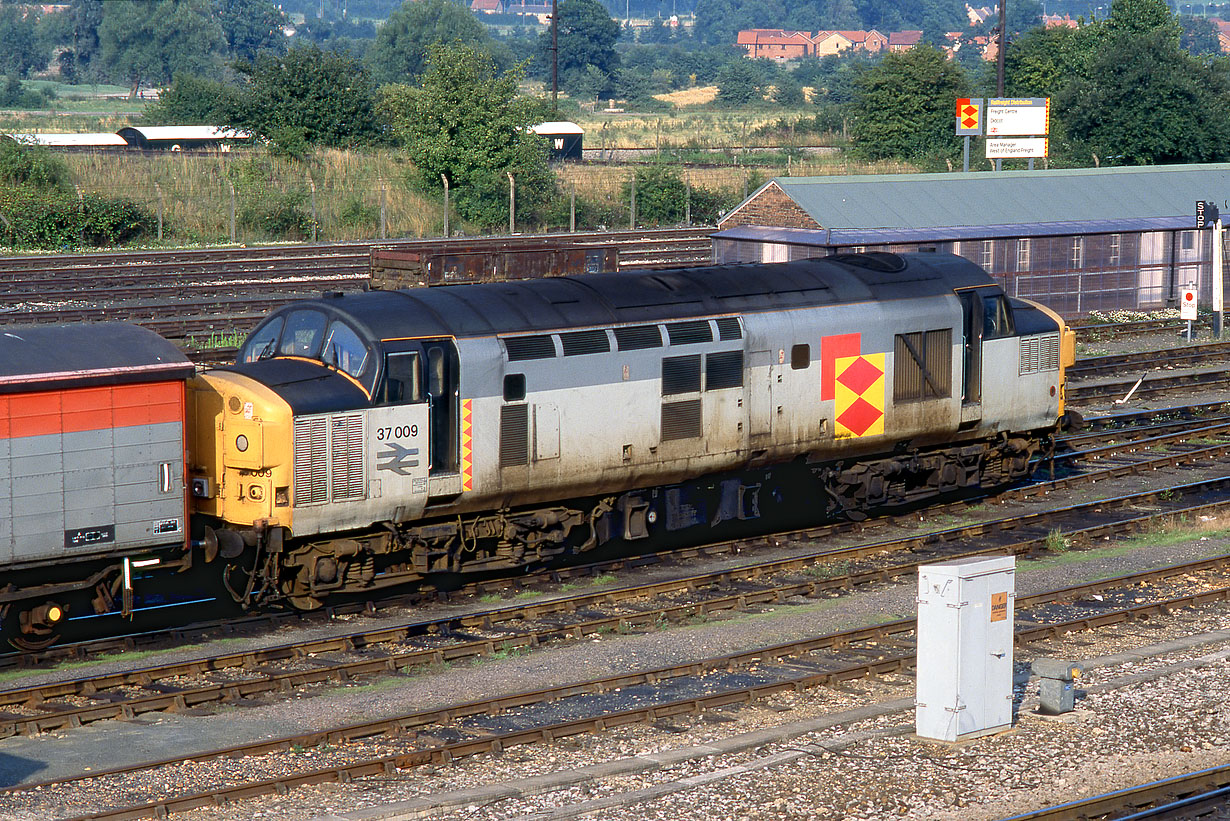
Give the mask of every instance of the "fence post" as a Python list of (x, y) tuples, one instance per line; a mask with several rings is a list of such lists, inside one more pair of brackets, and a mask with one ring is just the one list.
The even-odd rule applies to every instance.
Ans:
[(164, 208), (163, 193), (159, 184), (156, 181), (154, 184), (158, 198), (157, 217), (157, 238), (160, 242), (163, 238), (164, 218)]
[(444, 188), (444, 237), (447, 238), (450, 236), (450, 225), (449, 221), (450, 213), (450, 189), (449, 182), (446, 175), (441, 172), (441, 176)]
[(229, 223), (230, 243), (236, 243), (236, 202), (235, 189), (232, 181), (228, 179), (227, 182), (230, 194), (229, 207)]
[(636, 223), (636, 171), (633, 170), (631, 179), (630, 214), (629, 228), (634, 231)]
[(576, 196), (575, 185), (570, 192), (570, 232), (576, 232)]
[(79, 202), (78, 208), (79, 216), (79, 245), (84, 248), (85, 244), (85, 210), (83, 193), (79, 185), (74, 184)]
[(685, 224), (690, 227), (692, 225), (691, 212), (691, 189), (690, 174), (685, 174)]
[(387, 238), (387, 185), (382, 179), (381, 183), (380, 200), (380, 236), (382, 240)]
[(316, 197), (316, 189), (313, 181), (309, 175), (309, 180), (312, 214), (312, 242), (318, 242), (318, 227), (319, 223), (318, 219)]
[(509, 234), (515, 234), (515, 181), (511, 172), (506, 172), (510, 184), (509, 203)]
[(750, 171), (745, 169), (743, 177), (743, 199), (746, 200), (748, 196), (748, 189), (749, 183)]

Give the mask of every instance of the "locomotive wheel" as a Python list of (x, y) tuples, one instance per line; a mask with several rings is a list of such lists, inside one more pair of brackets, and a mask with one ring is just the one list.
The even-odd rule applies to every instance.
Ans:
[(27, 652), (35, 652), (43, 650), (60, 641), (61, 637), (59, 627), (66, 615), (67, 608), (54, 602), (45, 602), (20, 610), (9, 609), (4, 615), (3, 629), (4, 637), (11, 646)]

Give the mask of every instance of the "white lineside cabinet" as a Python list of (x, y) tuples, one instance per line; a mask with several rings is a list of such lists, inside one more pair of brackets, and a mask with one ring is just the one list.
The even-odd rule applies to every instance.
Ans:
[(1008, 728), (1012, 719), (1013, 631), (1015, 556), (963, 559), (919, 567), (917, 638), (916, 734), (921, 737), (951, 742)]

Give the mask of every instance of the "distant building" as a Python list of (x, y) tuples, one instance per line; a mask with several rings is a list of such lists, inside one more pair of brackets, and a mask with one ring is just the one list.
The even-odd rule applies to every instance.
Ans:
[[(810, 56), (824, 57), (851, 51), (878, 53), (889, 48), (893, 38), (899, 36), (903, 43), (917, 43), (921, 38), (921, 32), (896, 32), (886, 35), (876, 30), (823, 30), (811, 35), (807, 32), (778, 29), (751, 29), (738, 32), (736, 45), (744, 50), (750, 59), (771, 59), (782, 61)], [(903, 50), (913, 45), (907, 45), (894, 50)]]
[(909, 50), (918, 45), (922, 41), (923, 31), (897, 31), (889, 33), (889, 41), (888, 46), (890, 51), (897, 52)]
[(532, 131), (547, 139), (552, 160), (566, 161), (571, 160), (580, 161), (583, 157), (583, 129), (573, 122), (545, 122), (529, 127)]
[(550, 23), (551, 5), (520, 3), (514, 3), (507, 6), (506, 11), (509, 14), (527, 17), (534, 17), (541, 25), (546, 25)]
[(1230, 22), (1215, 18), (1208, 18), (1208, 21), (1216, 27), (1220, 46), (1222, 53), (1230, 52)]
[(1074, 28), (1079, 28), (1079, 22), (1066, 14), (1061, 17), (1059, 14), (1049, 15), (1044, 14), (1042, 17), (1043, 23), (1045, 28), (1063, 27)]
[(743, 48), (749, 57), (757, 59), (772, 59), (781, 61), (809, 56), (815, 53), (815, 47), (812, 37), (806, 32), (771, 29), (754, 29), (739, 31), (736, 44)]
[(499, 0), (472, 0), (470, 7), (471, 11), (476, 13), (495, 14), (504, 13), (505, 9), (504, 3)]

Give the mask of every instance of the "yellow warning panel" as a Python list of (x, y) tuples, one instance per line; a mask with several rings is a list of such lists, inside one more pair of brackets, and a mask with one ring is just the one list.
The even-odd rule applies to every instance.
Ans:
[(473, 490), (472, 443), (472, 399), (465, 399), (462, 403), (461, 425), (462, 487), (463, 492)]

